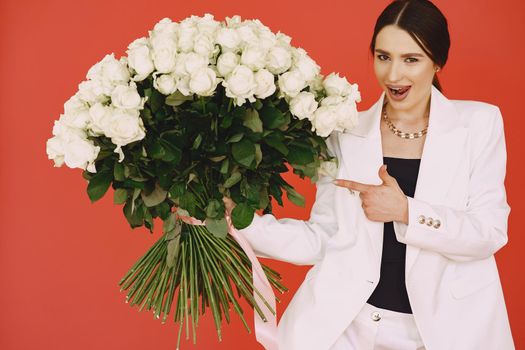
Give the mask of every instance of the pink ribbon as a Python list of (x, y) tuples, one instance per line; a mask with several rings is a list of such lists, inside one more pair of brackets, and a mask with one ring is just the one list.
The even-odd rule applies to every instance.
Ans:
[[(265, 321), (260, 317), (256, 317), (254, 312), (254, 326), (257, 341), (267, 350), (277, 350), (277, 323), (276, 316), (268, 308), (260, 297), (255, 291), (256, 288), (276, 313), (276, 306), (275, 295), (262, 267), (249, 243), (241, 232), (236, 230), (232, 223), (230, 213), (226, 213), (226, 218), (228, 226), (228, 233), (233, 236), (247, 255), (252, 264), (252, 269), (254, 288), (254, 298), (264, 314), (267, 321)], [(181, 220), (188, 224), (195, 225), (205, 225), (205, 223), (193, 217), (185, 216), (178, 216)]]

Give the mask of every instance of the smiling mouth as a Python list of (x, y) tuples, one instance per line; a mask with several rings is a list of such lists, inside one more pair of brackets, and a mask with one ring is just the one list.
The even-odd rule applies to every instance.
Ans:
[(410, 88), (412, 86), (408, 86), (406, 87), (402, 87), (396, 88), (388, 87), (388, 88), (393, 95), (398, 96), (405, 94)]

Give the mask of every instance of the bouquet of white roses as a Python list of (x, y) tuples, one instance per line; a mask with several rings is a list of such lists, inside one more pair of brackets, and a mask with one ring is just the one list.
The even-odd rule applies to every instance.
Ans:
[[(251, 223), (256, 210), (272, 213), (271, 198), (282, 204), (283, 189), (289, 200), (298, 205), (304, 205), (304, 198), (279, 175), (288, 171), (287, 164), (302, 178), (307, 177), (315, 181), (335, 159), (328, 151), (324, 138), (334, 131), (343, 131), (353, 128), (357, 121), (356, 103), (361, 100), (356, 86), (337, 74), (321, 75), (320, 68), (303, 49), (291, 46), (289, 37), (281, 33), (275, 34), (258, 20), (242, 20), (237, 15), (220, 23), (208, 14), (203, 17), (193, 16), (177, 23), (166, 18), (157, 23), (148, 36), (135, 40), (128, 46), (127, 55), (117, 60), (112, 53), (89, 69), (86, 80), (79, 84), (77, 93), (64, 104), (64, 112), (54, 124), (53, 135), (47, 142), (47, 154), (57, 167), (83, 168), (83, 177), (88, 180), (87, 193), (92, 202), (101, 198), (112, 186), (115, 204), (123, 204), (123, 213), (132, 228), (143, 226), (154, 232), (154, 217), (163, 220), (163, 235), (131, 269), (119, 283), (128, 293), (127, 302), (152, 311), (156, 317), (165, 321), (176, 298), (174, 321), (180, 323), (178, 343), (184, 321), (188, 338), (190, 317), (195, 343), (199, 315), (211, 307), (219, 338), (222, 317), (228, 321), (231, 303), (249, 331), (237, 298), (243, 296), (265, 322), (268, 317), (258, 304), (260, 299), (274, 315), (275, 296), (258, 290), (273, 286), (282, 292), (287, 289), (279, 283), (280, 274), (259, 263), (238, 231)], [(238, 203), (232, 212), (227, 212), (222, 199), (225, 195)], [(264, 283), (253, 284), (257, 270)], [(236, 287), (237, 297), (233, 294), (232, 284)]]

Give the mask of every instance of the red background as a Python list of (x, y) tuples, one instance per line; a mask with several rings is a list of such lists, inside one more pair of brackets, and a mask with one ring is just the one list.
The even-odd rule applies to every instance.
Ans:
[[(238, 13), (243, 18), (258, 18), (275, 32), (281, 31), (291, 36), (293, 45), (303, 47), (321, 66), (325, 74), (336, 71), (359, 83), (363, 98), (360, 109), (368, 108), (380, 94), (374, 77), (368, 47), (375, 20), (388, 1), (243, 1), (95, 1), (39, 1), (1, 0), (0, 5), (0, 195), (0, 349), (175, 349), (177, 328), (171, 321), (163, 325), (148, 312), (139, 313), (124, 303), (125, 294), (119, 292), (117, 283), (131, 265), (160, 236), (160, 221), (153, 236), (144, 228), (131, 231), (119, 207), (114, 205), (110, 194), (92, 206), (85, 192), (86, 184), (79, 169), (54, 168), (45, 151), (45, 142), (50, 137), (53, 123), (63, 111), (63, 103), (74, 94), (89, 68), (109, 52), (121, 57), (130, 41), (145, 35), (158, 20), (168, 16), (177, 22), (192, 14), (213, 13), (218, 21)], [(525, 243), (521, 230), (524, 209), (522, 181), (524, 141), (523, 107), (525, 8), (523, 0), (489, 1), (435, 1), (449, 19), (452, 42), (450, 60), (440, 76), (448, 98), (481, 100), (499, 105), (503, 113), (508, 148), (507, 191), (511, 209), (508, 245), (496, 254), (517, 349), (525, 346), (525, 336), (522, 259)], [(222, 342), (218, 343), (210, 312), (202, 321), (198, 330), (198, 345), (183, 341), (183, 349), (262, 349), (253, 335), (246, 332), (236, 315), (231, 325), (224, 324)], [(278, 310), (280, 318), (308, 268), (262, 259), (266, 263), (282, 272), (285, 284), (290, 288)], [(288, 204), (285, 209), (278, 208), (276, 215), (307, 219), (315, 191), (310, 183), (290, 176), (292, 183), (308, 197), (305, 209)], [(246, 310), (250, 323), (253, 312)]]

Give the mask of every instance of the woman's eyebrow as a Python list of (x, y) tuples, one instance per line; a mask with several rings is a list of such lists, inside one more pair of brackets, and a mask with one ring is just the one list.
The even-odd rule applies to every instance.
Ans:
[[(424, 55), (420, 53), (405, 53), (400, 56), (404, 58), (409, 57), (424, 57)], [(380, 54), (389, 55), (391, 54), (387, 51), (380, 49), (375, 49), (375, 52)]]

